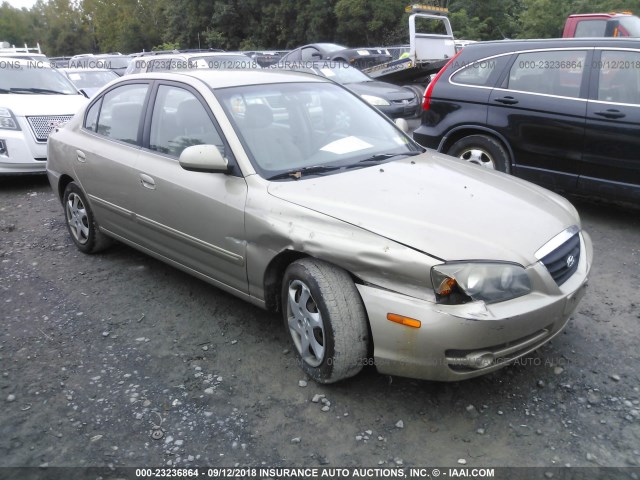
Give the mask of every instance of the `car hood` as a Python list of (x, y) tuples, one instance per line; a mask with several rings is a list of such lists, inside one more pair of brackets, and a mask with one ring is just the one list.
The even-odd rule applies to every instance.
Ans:
[(414, 93), (407, 89), (384, 82), (374, 81), (365, 81), (367, 82), (348, 83), (344, 85), (359, 95), (370, 95), (380, 97), (389, 100), (393, 100), (397, 101), (402, 100), (414, 100), (416, 97)]
[(2, 94), (0, 97), (0, 106), (10, 109), (17, 116), (64, 115), (71, 115), (76, 113), (80, 108), (86, 104), (88, 100), (82, 95), (49, 95), (27, 94)]
[(579, 223), (578, 216), (571, 204), (559, 196), (533, 184), (443, 155), (429, 153), (414, 157), (356, 170), (303, 180), (269, 183), (268, 192), (275, 197), (324, 214), (400, 243), (445, 261), (474, 259), (510, 261), (526, 266), (536, 262), (534, 253), (549, 240), (566, 228)]

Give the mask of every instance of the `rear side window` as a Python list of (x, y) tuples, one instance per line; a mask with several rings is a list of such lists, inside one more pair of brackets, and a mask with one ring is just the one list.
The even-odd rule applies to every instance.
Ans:
[(496, 70), (498, 66), (499, 60), (494, 58), (477, 61), (472, 63), (460, 70), (452, 76), (451, 81), (458, 84), (476, 86), (490, 86), (490, 79), (492, 75)]
[(640, 52), (634, 51), (603, 51), (599, 65), (599, 78), (597, 100), (615, 103), (640, 104)]
[(517, 56), (511, 68), (504, 87), (513, 90), (532, 93), (536, 93), (576, 98), (580, 96), (580, 91), (587, 52), (582, 50), (545, 51), (522, 53)]
[[(132, 144), (137, 144), (138, 133), (144, 102), (148, 89), (148, 84), (132, 84), (118, 87), (106, 93), (99, 102), (92, 106), (86, 117), (85, 127), (110, 138)], [(97, 104), (102, 103), (96, 123), (95, 118), (97, 111)]]
[(575, 37), (605, 37), (606, 25), (607, 21), (604, 19), (595, 19), (593, 20), (580, 20), (576, 27), (575, 33)]

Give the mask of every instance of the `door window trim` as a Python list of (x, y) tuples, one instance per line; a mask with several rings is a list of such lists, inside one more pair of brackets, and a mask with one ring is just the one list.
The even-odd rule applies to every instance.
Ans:
[(145, 112), (141, 148), (147, 153), (161, 156), (162, 158), (174, 161), (178, 164), (178, 159), (174, 156), (157, 151), (150, 148), (151, 127), (152, 119), (159, 88), (162, 86), (180, 88), (189, 92), (197, 99), (205, 111), (212, 123), (224, 145), (224, 158), (227, 159), (229, 167), (229, 175), (241, 177), (243, 176), (229, 143), (224, 135), (220, 126), (206, 101), (197, 89), (188, 84), (176, 81), (168, 80), (154, 80), (150, 90), (148, 105)]
[[(133, 148), (140, 149), (142, 145), (143, 134), (146, 115), (148, 108), (150, 96), (152, 89), (152, 81), (131, 80), (119, 83), (102, 92), (99, 96), (92, 100), (87, 107), (84, 112), (81, 130), (95, 136), (115, 142), (122, 145), (126, 145)], [(86, 128), (86, 124), (88, 113), (93, 106), (100, 101), (101, 104), (98, 113), (98, 123), (100, 118), (104, 104), (104, 97), (111, 92), (115, 90), (130, 85), (146, 85), (148, 88), (142, 105), (141, 116), (138, 126), (136, 144), (132, 144), (102, 134), (96, 131)]]

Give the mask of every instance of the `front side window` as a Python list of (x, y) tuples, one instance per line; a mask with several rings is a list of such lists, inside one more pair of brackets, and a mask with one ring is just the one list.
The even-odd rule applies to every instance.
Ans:
[[(107, 92), (101, 99), (102, 103), (97, 124), (97, 132), (110, 138), (132, 144), (138, 144), (138, 133), (140, 125), (144, 102), (149, 88), (147, 84), (130, 84), (121, 86)], [(89, 113), (91, 115), (94, 105)], [(88, 121), (90, 115), (86, 115)]]
[(396, 128), (383, 116), (347, 90), (331, 83), (291, 83), (259, 85), (216, 89), (215, 93), (240, 136), (257, 172), (265, 178), (287, 180), (336, 171), (369, 166), (418, 153), (422, 150)]
[(218, 146), (220, 152), (224, 155), (224, 146), (220, 136), (203, 105), (193, 93), (182, 88), (166, 85), (160, 85), (152, 114), (149, 149), (178, 158), (184, 149), (189, 146), (205, 144)]
[(597, 100), (615, 103), (623, 103), (640, 105), (640, 52), (634, 51), (603, 51), (601, 57), (599, 64), (599, 78)]
[(525, 92), (576, 98), (580, 96), (581, 83), (586, 61), (586, 51), (576, 50), (559, 50), (557, 51), (546, 51), (523, 53), (518, 55), (513, 64), (506, 80), (507, 84), (505, 88)]

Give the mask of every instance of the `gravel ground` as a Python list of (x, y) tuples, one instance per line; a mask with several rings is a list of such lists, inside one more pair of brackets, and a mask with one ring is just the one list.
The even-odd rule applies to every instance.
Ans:
[(62, 208), (44, 177), (0, 178), (0, 406), (0, 466), (369, 466), (582, 466), (637, 467), (640, 463), (640, 376), (639, 372), (640, 272), (640, 216), (634, 211), (576, 202), (596, 250), (589, 291), (563, 334), (531, 356), (496, 373), (460, 383), (446, 384), (379, 375), (372, 367), (349, 381), (325, 387), (308, 380), (295, 364), (280, 319), (119, 243), (103, 254), (88, 257), (76, 251), (65, 229)]

